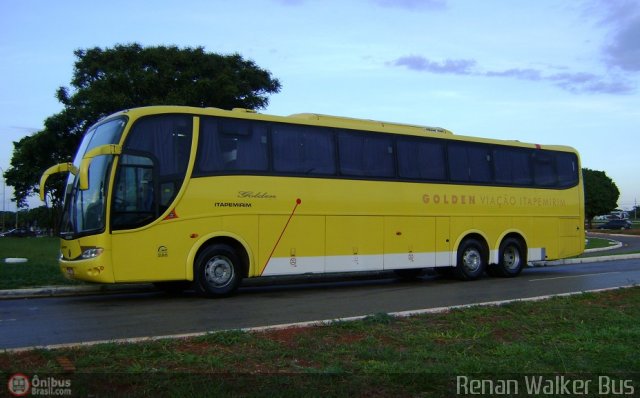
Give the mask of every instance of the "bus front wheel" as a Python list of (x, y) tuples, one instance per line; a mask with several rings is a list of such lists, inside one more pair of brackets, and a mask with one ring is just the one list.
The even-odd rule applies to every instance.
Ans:
[(485, 251), (482, 243), (475, 239), (467, 239), (461, 243), (457, 253), (457, 263), (454, 269), (454, 273), (457, 278), (463, 280), (475, 280), (481, 277), (486, 267), (486, 257), (484, 253)]
[(198, 255), (195, 262), (194, 277), (196, 291), (201, 295), (209, 297), (225, 297), (234, 293), (237, 289), (242, 278), (241, 271), (241, 262), (239, 257), (233, 248), (225, 244), (214, 244), (205, 248)]

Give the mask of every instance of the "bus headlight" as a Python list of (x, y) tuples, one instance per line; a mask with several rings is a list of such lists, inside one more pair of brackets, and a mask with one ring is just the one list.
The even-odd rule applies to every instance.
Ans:
[(93, 247), (91, 248), (86, 248), (81, 255), (82, 259), (88, 259), (98, 257), (105, 250), (102, 248), (97, 247)]

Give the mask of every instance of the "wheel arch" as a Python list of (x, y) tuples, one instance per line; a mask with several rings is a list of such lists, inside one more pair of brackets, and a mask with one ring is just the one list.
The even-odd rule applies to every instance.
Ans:
[(524, 253), (528, 253), (528, 245), (526, 235), (522, 231), (518, 230), (507, 230), (502, 233), (496, 241), (496, 244), (494, 248), (491, 252), (489, 264), (499, 264), (500, 248), (501, 246), (506, 239), (512, 238), (517, 240), (521, 243)]
[(242, 260), (242, 277), (244, 278), (248, 277), (252, 264), (253, 254), (247, 242), (235, 234), (222, 232), (217, 232), (208, 234), (200, 238), (193, 246), (188, 254), (185, 266), (186, 268), (186, 279), (192, 281), (194, 280), (194, 265), (199, 253), (203, 251), (205, 248), (215, 244), (226, 244), (234, 249)]
[(457, 254), (460, 247), (463, 242), (469, 239), (474, 239), (481, 243), (483, 250), (483, 256), (486, 263), (490, 260), (490, 250), (487, 236), (479, 230), (470, 230), (461, 234), (456, 241), (453, 250), (452, 257), (453, 267), (457, 267)]

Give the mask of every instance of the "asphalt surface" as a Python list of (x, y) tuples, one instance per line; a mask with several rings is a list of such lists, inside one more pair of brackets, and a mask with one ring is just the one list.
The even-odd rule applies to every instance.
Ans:
[(241, 288), (236, 296), (223, 299), (204, 299), (189, 293), (176, 297), (144, 289), (126, 293), (48, 298), (28, 298), (0, 300), (0, 349), (5, 349), (156, 336), (164, 336), (342, 318), (383, 312), (388, 313), (505, 300), (520, 299), (633, 285), (640, 283), (640, 259), (624, 260), (528, 268), (517, 278), (509, 279), (487, 277), (474, 282), (463, 282), (431, 275), (412, 281), (404, 281), (387, 274), (334, 279), (322, 278), (304, 279), (295, 283), (266, 285), (257, 284)]
[(620, 247), (611, 250), (587, 252), (579, 257), (591, 257), (605, 254), (608, 255), (614, 255), (622, 253), (627, 253), (633, 251), (640, 252), (640, 235), (634, 235), (614, 234), (595, 232), (596, 233), (591, 232), (587, 235), (599, 238), (611, 239), (621, 243)]

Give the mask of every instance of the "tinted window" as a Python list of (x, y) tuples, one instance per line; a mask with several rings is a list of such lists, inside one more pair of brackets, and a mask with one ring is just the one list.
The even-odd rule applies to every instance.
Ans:
[(561, 187), (568, 187), (576, 185), (578, 181), (578, 164), (577, 157), (573, 153), (568, 153), (556, 152), (556, 161), (558, 176), (558, 182)]
[(511, 148), (499, 147), (493, 150), (494, 174), (495, 183), (510, 185), (532, 185), (533, 181), (532, 177), (530, 159), (531, 152), (528, 150), (522, 150)]
[(391, 177), (395, 176), (394, 165), (393, 143), (390, 137), (380, 135), (351, 133), (343, 132), (339, 134), (340, 170), (342, 174), (352, 176), (383, 177)]
[(250, 121), (231, 119), (201, 118), (199, 145), (196, 160), (195, 175), (203, 175), (215, 173), (232, 172), (266, 171), (268, 167), (267, 136), (267, 127), (263, 124)]
[(154, 193), (157, 189), (154, 179), (154, 165), (152, 160), (147, 157), (126, 154), (121, 156), (114, 186), (111, 224), (113, 229), (132, 228), (143, 225), (155, 219), (158, 211), (157, 202), (158, 196)]
[(552, 152), (538, 150), (533, 152), (532, 156), (534, 176), (534, 182), (536, 186), (545, 187), (551, 187), (557, 185), (557, 176), (555, 166), (555, 157)]
[(188, 115), (159, 115), (142, 119), (135, 124), (125, 144), (125, 148), (132, 151), (139, 151), (152, 156), (156, 161), (159, 175), (161, 179), (184, 179), (189, 159), (192, 134), (192, 117)]
[(273, 163), (274, 171), (305, 174), (335, 175), (335, 148), (333, 140), (333, 135), (328, 129), (316, 129), (304, 126), (288, 125), (275, 125), (272, 133), (273, 147)]
[(457, 142), (448, 144), (448, 161), (451, 181), (468, 182), (492, 182), (491, 159), (490, 146)]
[(147, 157), (153, 161), (154, 172), (157, 176), (160, 192), (154, 193), (160, 196), (160, 213), (164, 212), (176, 196), (184, 180), (189, 161), (192, 138), (192, 116), (181, 114), (168, 114), (147, 117), (140, 120), (134, 125), (125, 143), (125, 152), (131, 154), (136, 154)]
[(400, 138), (397, 142), (398, 170), (400, 178), (432, 180), (442, 180), (446, 179), (446, 174), (444, 148), (444, 144), (435, 140), (421, 140)]

